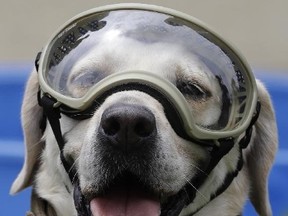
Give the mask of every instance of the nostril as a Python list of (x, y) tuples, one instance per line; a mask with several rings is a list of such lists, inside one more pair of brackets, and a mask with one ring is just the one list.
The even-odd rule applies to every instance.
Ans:
[(113, 136), (117, 134), (120, 130), (121, 124), (120, 126), (119, 120), (115, 117), (110, 117), (103, 119), (102, 120), (102, 127), (105, 134), (109, 136)]
[(144, 137), (142, 138), (149, 137), (155, 130), (155, 119), (153, 118), (149, 118), (147, 115), (146, 117), (140, 118), (136, 124), (134, 128), (134, 133), (140, 137)]

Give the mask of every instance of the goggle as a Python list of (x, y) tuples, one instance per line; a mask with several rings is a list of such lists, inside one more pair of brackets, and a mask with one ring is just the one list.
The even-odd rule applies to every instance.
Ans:
[(257, 93), (255, 79), (247, 63), (238, 51), (198, 20), (185, 14), (162, 7), (137, 4), (122, 4), (98, 8), (84, 12), (73, 18), (63, 25), (49, 41), (43, 50), (40, 58), (38, 71), (41, 95), (48, 95), (57, 101), (55, 106), (59, 106), (64, 113), (73, 115), (90, 109), (111, 92), (130, 89), (142, 89), (145, 93), (154, 92), (173, 108), (176, 113), (186, 134), (194, 139), (218, 139), (228, 137), (236, 137), (243, 133), (250, 123), (254, 112), (257, 100)]

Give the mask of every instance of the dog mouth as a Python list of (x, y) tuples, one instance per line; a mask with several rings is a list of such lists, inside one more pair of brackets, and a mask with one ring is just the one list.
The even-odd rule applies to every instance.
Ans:
[(161, 212), (161, 208), (160, 195), (152, 191), (153, 190), (134, 175), (130, 173), (126, 173), (118, 176), (101, 191), (103, 192), (100, 193), (85, 195), (86, 198), (85, 207), (88, 214), (81, 214), (81, 216), (87, 215), (92, 216), (159, 216)]

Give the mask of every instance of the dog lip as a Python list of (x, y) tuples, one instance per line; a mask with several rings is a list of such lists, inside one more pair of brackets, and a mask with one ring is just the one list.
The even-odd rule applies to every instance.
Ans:
[(155, 197), (160, 197), (160, 193), (156, 192), (150, 185), (145, 182), (142, 181), (141, 178), (132, 173), (128, 171), (121, 172), (123, 173), (117, 175), (114, 179), (109, 182), (99, 190), (97, 191), (92, 191), (94, 190), (84, 192), (85, 199), (89, 202), (94, 198), (96, 197), (100, 197), (104, 196), (111, 191), (118, 188), (138, 188), (136, 189), (145, 191), (151, 195)]

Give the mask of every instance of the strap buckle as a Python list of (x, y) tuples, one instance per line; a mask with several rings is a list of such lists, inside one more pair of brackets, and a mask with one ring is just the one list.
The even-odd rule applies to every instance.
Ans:
[(38, 53), (34, 62), (35, 66), (35, 67), (38, 73), (39, 66), (39, 62), (41, 57), (42, 52), (38, 52)]

